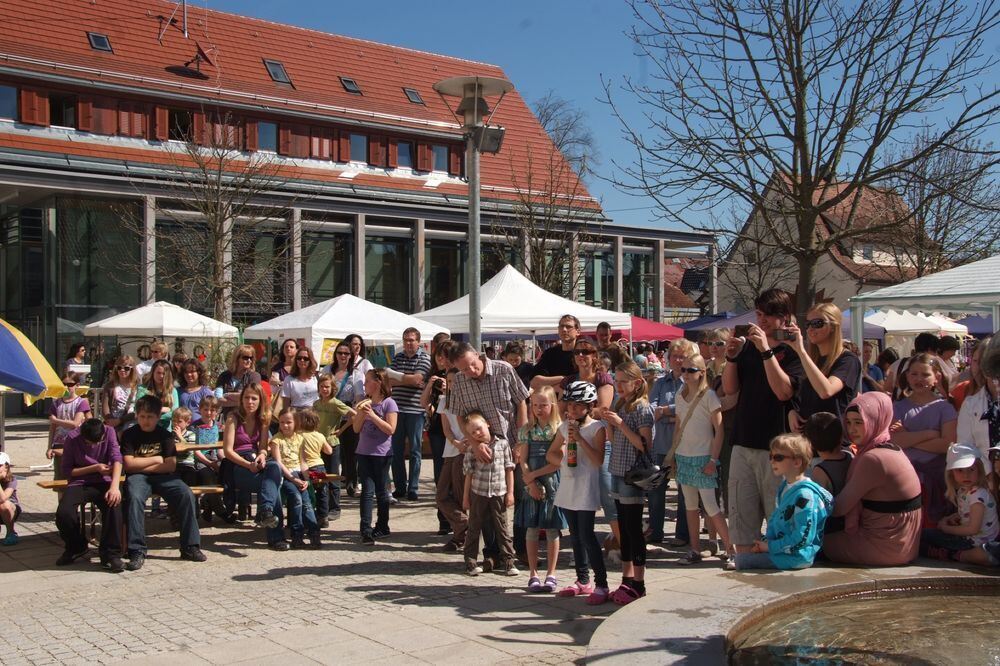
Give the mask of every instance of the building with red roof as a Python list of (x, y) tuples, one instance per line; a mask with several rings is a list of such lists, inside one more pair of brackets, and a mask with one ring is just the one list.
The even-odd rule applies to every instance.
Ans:
[[(184, 192), (201, 166), (185, 147), (225, 148), (226, 159), (217, 161), (222, 178), (230, 178), (263, 157), (275, 186), (259, 190), (251, 204), (270, 211), (268, 222), (231, 249), (238, 279), (258, 266), (278, 267), (253, 297), (232, 291), (233, 319), (250, 323), (348, 292), (408, 313), (432, 307), (464, 294), (468, 191), (464, 170), (464, 137), (456, 99), (437, 94), (433, 84), (449, 77), (474, 75), (507, 78), (498, 66), (194, 7), (163, 0), (8, 0), (0, 5), (0, 210), (3, 227), (1, 313), (12, 322), (36, 322), (37, 336), (51, 355), (86, 322), (157, 300), (170, 300), (212, 312), (200, 292), (165, 282), (164, 274), (178, 265), (154, 240), (175, 221), (196, 216)], [(657, 319), (664, 317), (663, 257), (702, 253), (713, 243), (707, 234), (614, 226), (572, 170), (515, 88), (497, 104), (491, 123), (506, 128), (501, 151), (481, 157), (484, 244), (498, 241), (488, 233), (490, 224), (516, 225), (526, 172), (535, 164), (555, 165), (548, 178), (529, 179), (541, 197), (556, 203), (567, 226), (585, 218), (601, 230), (581, 253), (579, 299)], [(135, 209), (141, 238), (132, 238), (125, 208)], [(485, 256), (484, 280), (501, 266)]]

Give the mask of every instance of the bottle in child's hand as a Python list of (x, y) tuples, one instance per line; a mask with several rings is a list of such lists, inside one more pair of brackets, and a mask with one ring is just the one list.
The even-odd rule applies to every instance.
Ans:
[(579, 428), (579, 423), (571, 420), (567, 425), (567, 429), (570, 436), (567, 445), (567, 465), (571, 468), (576, 468), (578, 461), (577, 443), (575, 437), (577, 435)]

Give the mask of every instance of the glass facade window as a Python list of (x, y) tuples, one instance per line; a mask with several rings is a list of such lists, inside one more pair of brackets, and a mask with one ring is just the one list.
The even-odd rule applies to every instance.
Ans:
[(654, 310), (653, 305), (654, 284), (655, 276), (652, 270), (652, 254), (625, 253), (623, 255), (622, 277), (623, 281), (623, 310), (637, 316), (650, 318)]
[(278, 142), (278, 131), (277, 124), (272, 122), (259, 121), (257, 124), (258, 128), (258, 150), (272, 152), (277, 152)]
[(367, 237), (366, 241), (365, 256), (365, 288), (366, 300), (403, 312), (412, 312), (410, 293), (410, 287), (412, 280), (412, 238)]
[(349, 161), (360, 162), (367, 162), (368, 158), (368, 135), (353, 133), (350, 136), (350, 152)]
[(397, 145), (397, 165), (401, 167), (413, 168), (413, 144), (409, 142), (399, 142)]
[(438, 171), (447, 172), (449, 167), (448, 150), (447, 146), (441, 145), (432, 145), (433, 153), (433, 170)]
[(305, 232), (303, 236), (302, 246), (303, 294), (303, 304), (308, 305), (330, 299), (343, 294), (352, 292), (351, 283), (354, 244), (351, 236), (346, 234), (327, 234), (316, 232)]
[(288, 233), (283, 230), (266, 230), (247, 228), (239, 228), (233, 234), (233, 306), (234, 318), (238, 313), (244, 321), (259, 321), (290, 310), (291, 302), (288, 274)]
[(0, 85), (0, 119), (4, 119), (17, 120), (17, 88), (10, 86), (4, 86)]
[(594, 252), (583, 257), (583, 278), (582, 283), (583, 301), (587, 304), (606, 309), (616, 309), (615, 296), (615, 277), (614, 254), (610, 252)]
[(466, 278), (467, 244), (453, 241), (433, 240), (427, 242), (425, 247), (424, 288), (425, 309), (434, 308), (461, 297), (466, 293)]

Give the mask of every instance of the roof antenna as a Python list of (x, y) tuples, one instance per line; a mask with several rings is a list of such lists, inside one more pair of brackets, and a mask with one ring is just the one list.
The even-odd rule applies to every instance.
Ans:
[[(174, 22), (176, 14), (178, 9), (183, 8), (182, 17), (182, 29), (184, 37), (188, 39), (187, 18), (187, 0), (181, 0), (181, 4), (176, 7), (164, 24), (158, 36), (158, 42), (162, 43), (162, 38), (167, 30)], [(162, 16), (158, 17), (162, 20)]]

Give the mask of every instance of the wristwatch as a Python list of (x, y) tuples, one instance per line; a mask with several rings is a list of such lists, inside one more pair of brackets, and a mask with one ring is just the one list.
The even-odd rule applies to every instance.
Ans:
[(760, 353), (762, 360), (767, 360), (775, 356), (775, 352), (773, 348), (770, 348)]

